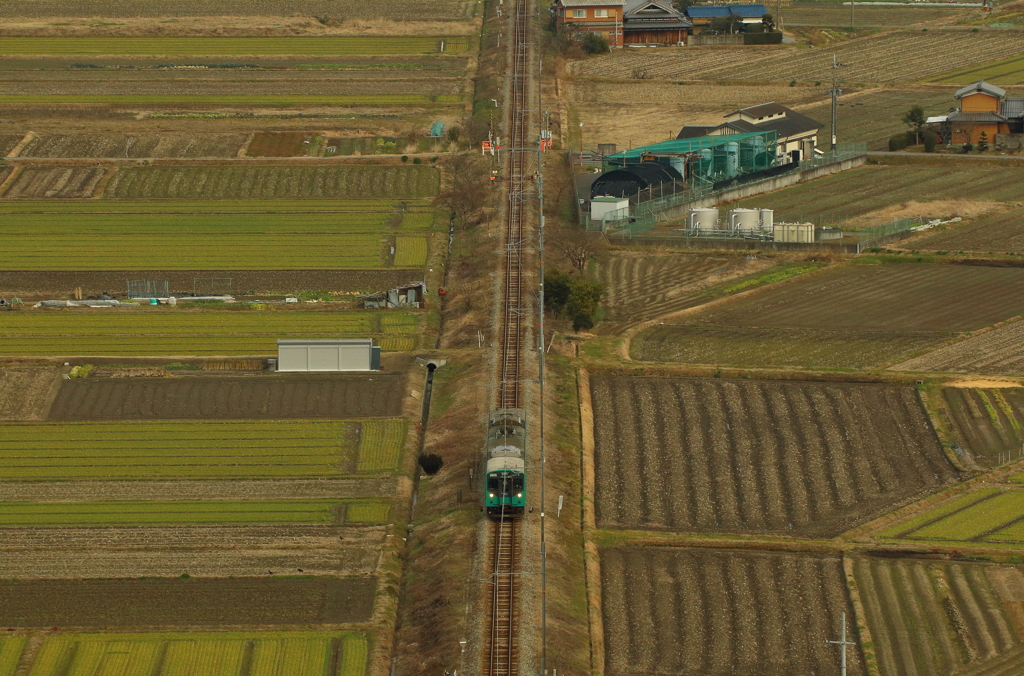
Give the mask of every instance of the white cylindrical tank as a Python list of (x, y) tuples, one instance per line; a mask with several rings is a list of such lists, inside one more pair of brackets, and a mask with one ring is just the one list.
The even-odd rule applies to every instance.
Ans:
[(736, 208), (729, 211), (729, 221), (730, 229), (744, 231), (753, 231), (758, 229), (760, 217), (759, 211), (755, 209), (741, 208)]
[(713, 230), (718, 229), (718, 224), (719, 212), (717, 208), (694, 208), (689, 210), (689, 228), (700, 230)]
[(725, 144), (725, 172), (726, 176), (730, 178), (736, 176), (739, 172), (739, 145), (736, 141)]
[(768, 231), (772, 230), (774, 225), (774, 213), (772, 209), (766, 209), (762, 208), (760, 211), (760, 225), (761, 229)]

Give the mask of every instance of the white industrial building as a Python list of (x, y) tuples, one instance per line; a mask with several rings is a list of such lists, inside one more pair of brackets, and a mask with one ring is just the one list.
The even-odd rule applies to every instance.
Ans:
[(373, 339), (282, 339), (277, 341), (278, 349), (277, 370), (281, 372), (335, 372), (380, 370), (380, 347), (373, 345)]

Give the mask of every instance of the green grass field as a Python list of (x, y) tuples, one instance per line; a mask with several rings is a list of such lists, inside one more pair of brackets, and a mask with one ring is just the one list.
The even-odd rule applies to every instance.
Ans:
[(1024, 85), (1024, 55), (1008, 59), (1000, 60), (979, 66), (957, 70), (929, 80), (929, 82), (943, 83), (966, 84), (983, 79), (989, 82), (1003, 87), (1015, 85)]
[(156, 201), (108, 199), (102, 200), (69, 200), (0, 200), (0, 215), (54, 214), (63, 216), (69, 214), (130, 214), (134, 217), (145, 214), (179, 214), (184, 215), (205, 214), (267, 214), (271, 215), (306, 214), (389, 213), (401, 211), (405, 212), (402, 229), (408, 229), (405, 222), (411, 217), (419, 218), (426, 213), (433, 214), (434, 210), (428, 199), (396, 200), (392, 199), (366, 200), (203, 200), (199, 201), (179, 200), (162, 200)]
[(425, 238), (412, 236), (398, 236), (396, 239), (396, 250), (393, 265), (396, 267), (421, 267), (425, 265), (427, 261), (427, 242)]
[(408, 429), (404, 420), (312, 421), (219, 421), (36, 423), (0, 423), (0, 462), (3, 466), (5, 480), (147, 480), (177, 478), (200, 479), (232, 479), (330, 477), (345, 476), (344, 467), (354, 464), (358, 472), (397, 471)]
[(5, 38), (0, 45), (0, 56), (52, 55), (57, 56), (98, 55), (151, 56), (302, 56), (367, 55), (372, 56), (440, 53), (442, 39), (445, 43), (444, 53), (462, 53), (468, 49), (469, 40), (465, 38), (450, 38), (398, 36), (373, 37), (276, 37), (268, 38), (204, 37), (108, 38), (86, 37), (29, 37)]
[(111, 178), (104, 191), (104, 197), (120, 199), (180, 199), (184, 200), (239, 199), (355, 199), (364, 200), (373, 198), (412, 199), (431, 197), (437, 193), (440, 178), (436, 168), (420, 165), (348, 165), (270, 166), (206, 165), (202, 166), (153, 166), (120, 168)]
[(0, 676), (14, 676), (16, 671), (21, 654), (27, 641), (27, 637), (21, 636), (12, 636), (8, 637), (0, 638)]
[[(364, 676), (367, 659), (367, 641), (364, 634), (355, 632), (282, 631), (278, 632), (211, 632), (68, 634), (47, 636), (32, 664), (29, 676), (136, 676), (144, 674), (195, 676), (234, 676), (242, 672), (247, 646), (251, 649), (251, 662), (246, 673), (250, 676), (300, 676), (325, 674), (335, 659), (342, 665), (341, 676)], [(17, 660), (25, 644), (24, 638), (1, 639), (15, 647)], [(0, 676), (10, 676), (3, 669), (0, 660)]]
[(386, 107), (461, 103), (462, 97), (458, 95), (400, 94), (350, 95), (186, 95), (105, 94), (89, 95), (61, 94), (23, 94), (4, 96), (0, 103), (28, 105), (41, 104), (86, 104), (190, 106), (206, 105), (213, 106), (250, 106), (254, 105), (278, 107), (317, 106), (379, 106)]
[(880, 533), (880, 537), (898, 537), (906, 539), (927, 541), (978, 542), (1018, 544), (1024, 543), (1024, 490), (1008, 490), (988, 489), (983, 491), (974, 492), (920, 515), (913, 520), (891, 527)]
[(1024, 177), (1024, 166), (978, 162), (978, 166), (906, 165), (865, 166), (738, 202), (735, 206), (751, 206), (774, 209), (776, 221), (818, 215), (828, 218), (859, 217), (870, 212), (910, 201), (967, 200), (1016, 201), (1020, 199), (1020, 182)]
[(369, 337), (379, 336), (378, 342), (384, 350), (413, 349), (420, 321), (411, 314), (412, 322), (381, 327), (381, 315), (370, 312), (328, 312), (276, 311), (256, 312), (175, 310), (163, 306), (159, 308), (108, 312), (101, 315), (85, 311), (60, 310), (10, 313), (0, 325), (0, 356), (40, 356), (63, 355), (91, 356), (206, 355), (254, 355), (275, 353), (277, 338)]

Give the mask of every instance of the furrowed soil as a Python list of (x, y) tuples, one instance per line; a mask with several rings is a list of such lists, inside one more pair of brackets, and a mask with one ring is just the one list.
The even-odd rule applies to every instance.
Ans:
[(0, 371), (0, 420), (42, 420), (50, 393), (58, 374), (58, 369), (53, 366), (1, 366)]
[[(1021, 644), (1024, 614), (1024, 577), (1019, 566), (854, 556), (854, 574), (866, 616), (873, 640), (876, 658), (882, 673), (915, 676), (956, 673), (982, 673), (990, 660), (995, 666), (1002, 656), (1015, 657), (1017, 668), (1021, 663)], [(991, 673), (1013, 674), (1015, 670), (1003, 672), (995, 669)], [(980, 671), (963, 672), (972, 668)]]
[(152, 158), (235, 157), (247, 139), (247, 134), (184, 134), (167, 133), (161, 134), (65, 135), (40, 135), (32, 139), (18, 154), (18, 158), (77, 158)]
[(914, 242), (914, 248), (927, 250), (1024, 253), (1024, 208), (1019, 207), (987, 215), (966, 224), (958, 226)]
[(169, 528), (138, 527), (72, 528), (5, 528), (0, 546), (0, 578), (24, 580), (161, 577), (174, 578), (181, 576), (216, 578), (281, 575), (372, 576), (377, 568), (386, 533), (384, 526), (347, 527), (315, 526), (186, 527)]
[(12, 181), (3, 195), (4, 198), (82, 198), (93, 197), (94, 192), (101, 180), (110, 169), (106, 167), (39, 167), (30, 166), (22, 168), (20, 172)]
[(605, 373), (591, 375), (595, 425), (596, 514), (599, 527), (611, 528), (716, 532), (764, 532), (832, 537), (898, 504), (957, 480), (957, 472), (946, 459), (913, 388), (873, 384), (637, 377)]
[(794, 282), (643, 332), (630, 345), (634, 359), (748, 366), (766, 365), (858, 368), (890, 363), (911, 352), (952, 337), (953, 333), (977, 330), (1024, 312), (1024, 295), (1005, 293), (1006, 288), (1024, 283), (1024, 269), (911, 263), (903, 264), (845, 266), (798, 278)]
[(1024, 387), (995, 389), (943, 388), (942, 395), (950, 412), (957, 440), (964, 447), (983, 465), (998, 465), (998, 454), (1019, 451), (1024, 443)]
[(597, 277), (606, 286), (602, 304), (606, 311), (605, 319), (594, 329), (600, 334), (617, 335), (629, 325), (697, 305), (708, 298), (700, 292), (709, 285), (736, 275), (755, 272), (759, 264), (742, 256), (704, 256), (647, 250), (643, 251), (613, 251), (600, 266)]
[[(853, 617), (840, 558), (814, 555), (647, 547), (601, 550), (602, 598), (606, 652), (605, 673), (609, 676), (637, 676), (655, 674), (730, 676), (737, 673), (764, 676), (839, 673), (839, 652), (825, 640), (834, 638), (843, 611), (849, 624)], [(847, 674), (866, 674), (858, 645), (848, 650)]]
[(0, 625), (11, 627), (37, 627), (52, 626), (92, 628), (113, 627), (120, 628), (308, 624), (337, 624), (368, 621), (371, 614), (376, 585), (374, 578), (238, 579), (178, 579), (113, 580), (80, 580), (0, 581), (0, 598), (5, 599), (0, 611)]
[(956, 343), (938, 348), (926, 354), (892, 366), (893, 370), (911, 371), (967, 373), (1001, 375), (1024, 375), (1024, 353), (1021, 349), (1021, 345), (1024, 340), (1024, 322), (1017, 321)]
[(142, 279), (168, 280), (170, 294), (185, 295), (194, 291), (196, 279), (230, 278), (235, 294), (272, 294), (295, 293), (305, 290), (323, 290), (343, 292), (372, 292), (382, 290), (423, 278), (422, 270), (400, 269), (379, 270), (193, 270), (25, 271), (19, 270), (5, 271), (0, 274), (0, 293), (18, 293), (51, 294), (58, 298), (64, 298), (77, 287), (81, 287), (84, 294), (98, 294), (105, 290), (115, 294), (123, 291), (128, 280)]
[(192, 377), (188, 378), (78, 379), (64, 381), (47, 418), (52, 421), (82, 420), (238, 419), (280, 419), (386, 417), (401, 416), (405, 384), (404, 375), (340, 376), (267, 376), (256, 377)]

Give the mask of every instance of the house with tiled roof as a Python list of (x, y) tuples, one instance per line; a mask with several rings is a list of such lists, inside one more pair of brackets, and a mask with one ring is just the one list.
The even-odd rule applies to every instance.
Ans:
[(578, 37), (589, 32), (600, 33), (612, 48), (632, 44), (659, 45), (683, 45), (693, 26), (684, 13), (674, 8), (670, 0), (623, 0), (617, 3), (606, 0), (555, 0), (553, 8), (559, 27)]
[(940, 125), (940, 133), (946, 141), (955, 144), (977, 144), (984, 132), (989, 143), (993, 143), (996, 134), (1015, 133), (1024, 133), (1024, 98), (1006, 97), (1006, 90), (982, 80), (962, 88), (953, 94), (958, 103), (957, 109), (947, 115), (929, 118), (927, 122)]
[(778, 148), (776, 153), (787, 161), (797, 161), (812, 157), (816, 149), (818, 131), (824, 126), (820, 122), (780, 104), (771, 102), (765, 104), (739, 109), (725, 116), (726, 121), (722, 124), (709, 126), (684, 126), (675, 138), (682, 139), (708, 135), (723, 135), (763, 131), (776, 131)]

